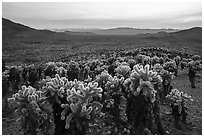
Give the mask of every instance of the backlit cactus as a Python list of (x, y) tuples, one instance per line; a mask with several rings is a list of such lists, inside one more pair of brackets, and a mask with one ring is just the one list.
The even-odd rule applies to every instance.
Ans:
[(58, 67), (56, 70), (57, 73), (61, 76), (62, 76), (66, 77), (67, 75), (67, 70), (66, 69), (62, 67)]
[(185, 61), (181, 61), (180, 65), (181, 63), (181, 69), (183, 69), (188, 66), (188, 63)]
[(172, 103), (179, 105), (182, 101), (183, 100), (188, 100), (193, 101), (192, 97), (187, 94), (188, 93), (181, 92), (177, 89), (172, 89), (172, 91), (165, 97), (171, 100), (172, 101), (174, 102)]
[(181, 57), (179, 56), (177, 56), (173, 59), (176, 61), (180, 61), (181, 59)]
[(128, 88), (129, 87), (131, 83), (131, 79), (130, 78), (126, 78), (128, 79), (124, 80), (123, 85), (124, 87)]
[(154, 71), (150, 70), (150, 66), (149, 65), (145, 65), (145, 67), (142, 66), (137, 64), (137, 66), (136, 64), (133, 68), (133, 70), (130, 76), (132, 80), (133, 79), (140, 79), (144, 81), (158, 82), (162, 82), (162, 81), (161, 77), (156, 73), (158, 72), (152, 72)]
[[(70, 106), (72, 113), (71, 113), (67, 116), (66, 121), (65, 129), (68, 129), (70, 127), (70, 123), (73, 117), (87, 117), (85, 118), (90, 119), (90, 115), (89, 115), (91, 112), (93, 108), (91, 106), (87, 108), (88, 107), (84, 104), (82, 104), (79, 102), (75, 103), (77, 104), (71, 103)], [(61, 107), (66, 109), (61, 113), (61, 119), (64, 120), (65, 120), (65, 117), (66, 111), (68, 107), (68, 105), (66, 104), (62, 104)]]
[(47, 92), (49, 92), (51, 96), (54, 96), (57, 102), (58, 103), (60, 104), (61, 102), (58, 97), (62, 98), (64, 93), (65, 93), (66, 90), (71, 88), (74, 84), (74, 82), (72, 82), (68, 81), (68, 79), (64, 77), (60, 77), (58, 73), (57, 75), (56, 73), (55, 78), (50, 79), (48, 76), (48, 82), (47, 80), (46, 86)]
[(163, 68), (164, 66), (164, 69), (169, 71), (171, 69), (176, 69), (177, 68), (176, 64), (174, 60), (170, 61), (169, 61), (165, 63), (164, 62)]
[(148, 56), (144, 56), (143, 60), (143, 64), (144, 64), (147, 65), (145, 64), (150, 64), (151, 60), (152, 59)]
[(137, 63), (142, 63), (145, 56), (146, 55), (138, 54), (135, 59)]
[(153, 71), (157, 72), (159, 75), (163, 69), (163, 66), (157, 63), (158, 64), (156, 64), (152, 67)]
[(180, 118), (178, 117), (182, 117), (182, 122), (185, 123), (186, 123), (187, 116), (188, 114), (187, 110), (188, 110), (185, 104), (185, 101), (188, 100), (193, 101), (192, 97), (188, 95), (186, 94), (188, 93), (181, 92), (177, 89), (172, 89), (172, 91), (165, 97), (171, 101), (171, 103), (172, 113), (171, 113), (174, 117), (175, 120), (174, 120), (177, 127), (179, 124)]
[(99, 75), (96, 76), (96, 81), (99, 83), (106, 83), (109, 79), (110, 78), (112, 77), (106, 70), (104, 71)]
[(36, 91), (36, 89), (30, 86), (29, 87), (23, 86), (22, 85), (22, 89), (18, 91), (18, 93), (13, 94), (11, 98), (8, 98), (8, 102), (13, 103), (17, 103), (15, 104), (19, 107), (14, 111), (17, 113), (25, 113), (29, 111), (29, 109), (34, 110), (34, 112), (38, 114), (38, 115), (42, 115), (45, 119), (47, 118), (47, 114), (43, 112), (42, 113), (41, 107), (44, 103), (46, 98), (41, 94), (43, 94), (42, 91)]
[(154, 88), (150, 81), (142, 81), (137, 89), (134, 93), (135, 96), (139, 95), (140, 93), (145, 96), (149, 98), (151, 103), (153, 103), (156, 99), (156, 95), (157, 91), (155, 90), (154, 89)]
[(197, 70), (201, 70), (202, 67), (199, 61), (198, 60), (194, 61), (193, 60), (189, 62), (187, 66), (188, 66), (189, 69)]
[(159, 57), (155, 56), (154, 55), (151, 59), (152, 66), (153, 65), (157, 63), (159, 63)]
[(164, 71), (161, 71), (161, 76), (163, 80), (169, 79), (169, 77), (171, 81), (174, 77), (173, 73), (166, 70), (162, 70)]
[(69, 114), (66, 119), (66, 123), (65, 128), (68, 129), (70, 125), (70, 121), (71, 121), (73, 117), (78, 117), (76, 118), (84, 117), (88, 119), (90, 119), (90, 114), (92, 111), (96, 112), (100, 112), (101, 109), (103, 105), (98, 102), (92, 101), (93, 99), (93, 97), (101, 97), (101, 95), (102, 89), (97, 87), (98, 85), (98, 83), (97, 82), (93, 83), (90, 82), (86, 87), (84, 84), (80, 84), (79, 87), (79, 89), (74, 88), (74, 86), (71, 90), (67, 90), (70, 92), (67, 95), (67, 102), (71, 102), (70, 106), (69, 103), (65, 104), (61, 104), (61, 107), (65, 109), (63, 111), (61, 114), (61, 119), (64, 120), (65, 120), (65, 116), (69, 109), (70, 108), (72, 112), (70, 113)]
[(122, 62), (124, 63), (120, 63), (122, 64), (118, 66), (115, 70), (118, 74), (123, 76), (124, 77), (128, 77), (131, 70), (131, 69), (126, 62)]
[[(60, 58), (68, 63), (58, 62), (50, 62), (44, 65), (40, 64), (41, 70), (34, 65), (27, 67), (23, 67), (26, 70), (22, 72), (22, 67), (8, 68), (2, 73), (3, 87), (9, 87), (8, 90), (14, 92), (18, 89), (20, 84), (24, 82), (29, 85), (30, 80), (37, 78), (35, 84), (30, 84), (41, 90), (38, 91), (31, 87), (27, 87), (23, 86), (21, 90), (8, 99), (9, 103), (14, 104), (17, 112), (13, 114), (19, 114), (21, 120), (24, 116), (24, 131), (28, 127), (37, 131), (37, 134), (45, 133), (43, 128), (47, 129), (48, 125), (54, 127), (54, 134), (91, 134), (104, 133), (104, 130), (112, 130), (111, 134), (123, 134), (122, 129), (127, 128), (132, 132), (129, 134), (142, 134), (146, 130), (155, 134), (164, 134), (162, 127), (160, 113), (160, 106), (162, 103), (162, 108), (169, 104), (172, 109), (178, 111), (180, 116), (187, 115), (181, 111), (185, 110), (184, 100), (193, 100), (189, 95), (172, 88), (176, 84), (171, 84), (172, 77), (177, 72), (187, 73), (184, 71), (177, 71), (187, 66), (192, 69), (201, 68), (202, 61), (200, 56), (195, 56), (175, 50), (166, 49), (154, 47), (141, 47), (129, 46), (129, 50), (125, 49), (116, 50), (113, 52), (103, 53), (104, 57), (97, 59), (101, 54), (101, 48), (100, 53), (94, 52), (83, 52), (83, 54), (74, 53)], [(32, 76), (30, 72), (35, 72)], [(17, 73), (19, 78), (15, 77)], [(14, 84), (15, 90), (12, 89)], [(189, 78), (191, 75), (189, 70)], [(12, 84), (11, 80), (15, 81)], [(18, 84), (14, 83), (20, 81)], [(199, 74), (194, 76), (200, 76)], [(9, 84), (6, 84), (7, 80)], [(12, 71), (15, 73), (10, 73)], [(169, 99), (168, 101), (165, 97)]]
[(129, 64), (130, 68), (132, 68), (135, 64), (136, 66), (136, 61), (133, 59), (129, 59), (127, 63)]
[(74, 88), (71, 88), (73, 89), (69, 92), (71, 93), (67, 98), (67, 100), (73, 100), (71, 99), (75, 98), (79, 99), (82, 104), (85, 104), (83, 103), (87, 104), (89, 100), (93, 98), (95, 96), (99, 96), (100, 98), (102, 90), (101, 88), (97, 88), (98, 84), (97, 82), (93, 83), (92, 85), (91, 81), (89, 84), (88, 82), (88, 86), (84, 86), (84, 84), (80, 84), (79, 86), (79, 90), (78, 91)]
[(109, 82), (108, 80), (105, 86), (105, 89), (109, 91), (110, 90), (116, 92), (116, 93), (119, 92), (120, 86), (121, 85), (122, 85), (124, 81), (124, 77), (120, 78), (119, 78), (115, 76), (113, 78), (112, 76), (109, 80)]
[(183, 58), (182, 61), (189, 63), (191, 61), (193, 60), (190, 58), (186, 59), (188, 58)]
[(192, 58), (194, 61), (199, 60), (202, 58), (198, 55), (193, 55)]

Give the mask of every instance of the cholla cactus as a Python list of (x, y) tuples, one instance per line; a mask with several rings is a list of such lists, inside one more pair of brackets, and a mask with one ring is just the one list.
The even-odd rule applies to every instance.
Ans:
[(168, 79), (169, 77), (171, 81), (174, 77), (173, 73), (170, 72), (166, 70), (162, 70), (164, 71), (161, 71), (161, 76), (163, 80), (167, 78)]
[[(61, 107), (65, 109), (63, 111), (61, 114), (61, 119), (64, 120), (65, 120), (65, 116), (70, 106), (72, 113), (69, 114), (66, 119), (66, 123), (65, 128), (68, 129), (70, 125), (70, 122), (73, 117), (79, 117), (77, 118), (84, 117), (90, 120), (90, 114), (92, 111), (96, 112), (96, 109), (99, 113), (103, 105), (98, 102), (93, 101), (95, 102), (89, 103), (94, 99), (92, 98), (96, 96), (101, 97), (102, 88), (97, 88), (98, 84), (97, 82), (95, 83), (88, 83), (88, 86), (85, 87), (84, 84), (80, 84), (79, 89), (80, 90), (76, 90), (74, 87), (66, 94), (68, 95), (67, 100), (69, 103), (71, 100), (71, 104), (61, 104)], [(77, 103), (76, 101), (77, 99)]]
[(126, 78), (128, 79), (124, 80), (123, 85), (126, 89), (128, 89), (132, 82), (130, 78)]
[[(72, 111), (72, 113), (71, 113), (67, 116), (66, 121), (65, 129), (68, 129), (70, 126), (70, 121), (71, 121), (73, 117), (87, 117), (85, 118), (90, 119), (90, 115), (89, 115), (91, 112), (93, 108), (90, 106), (87, 110), (87, 106), (84, 104), (80, 104), (82, 103), (78, 102), (75, 104), (71, 103), (70, 106), (70, 107)], [(64, 111), (61, 113), (61, 119), (64, 120), (65, 120), (65, 117), (66, 111)], [(68, 108), (68, 104), (62, 104), (61, 107), (64, 108), (65, 108), (65, 110)]]
[(178, 67), (181, 60), (181, 57), (180, 56), (176, 56), (175, 58), (174, 56), (174, 60), (177, 66)]
[(106, 83), (109, 79), (110, 78), (112, 77), (106, 70), (104, 71), (99, 75), (96, 76), (96, 81), (101, 84), (104, 83)]
[(162, 64), (164, 63), (165, 59), (162, 57), (159, 58), (159, 63)]
[(151, 59), (152, 65), (157, 64), (155, 63), (159, 63), (159, 57), (155, 56), (154, 55)]
[(119, 57), (118, 56), (117, 61), (122, 62), (124, 62), (126, 58), (124, 57)]
[(181, 63), (181, 69), (185, 69), (183, 68), (187, 67), (188, 63), (185, 61), (181, 61), (180, 65)]
[(176, 69), (177, 68), (176, 63), (173, 59), (172, 61), (167, 61), (169, 62), (164, 63), (163, 68), (166, 70), (170, 71), (172, 69)]
[(185, 101), (188, 100), (193, 101), (193, 99), (185, 93), (181, 92), (180, 91), (176, 89), (172, 89), (171, 92), (165, 97), (171, 101), (172, 114), (174, 118), (175, 125), (179, 128), (180, 124), (180, 117), (182, 118), (182, 122), (185, 123), (186, 123), (188, 113), (188, 109), (185, 104)]
[(136, 62), (138, 63), (142, 63), (142, 62), (145, 57), (145, 55), (139, 54), (136, 56)]
[(105, 60), (106, 59), (106, 55), (104, 54), (103, 54), (100, 56), (102, 57), (100, 58)]
[(151, 59), (150, 56), (144, 56), (143, 60), (143, 64), (146, 64), (144, 65), (149, 64), (150, 64)]
[(30, 86), (29, 87), (23, 86), (22, 85), (22, 89), (17, 92), (19, 93), (13, 94), (14, 95), (10, 98), (8, 98), (8, 102), (12, 104), (15, 104), (17, 109), (16, 108), (15, 113), (19, 114), (19, 118), (16, 120), (21, 122), (21, 128), (23, 128), (24, 135), (25, 134), (37, 134), (37, 129), (40, 129), (43, 133), (47, 133), (50, 127), (48, 126), (47, 128), (39, 127), (43, 124), (42, 123), (46, 125), (47, 124), (51, 125), (51, 119), (50, 119), (52, 111), (52, 109), (50, 105), (46, 100), (46, 98), (43, 94), (42, 91), (36, 91), (36, 89)]
[(162, 54), (162, 55), (161, 59), (162, 57), (165, 63), (166, 62), (168, 58), (168, 55), (166, 54)]
[(131, 68), (135, 65), (136, 65), (136, 61), (133, 59), (129, 59), (127, 63), (128, 63)]
[(159, 74), (162, 72), (163, 68), (163, 66), (157, 63), (158, 64), (156, 64), (152, 67), (153, 71), (157, 72)]
[(83, 105), (84, 103), (87, 104), (89, 100), (90, 100), (95, 96), (99, 96), (99, 97), (101, 96), (102, 88), (97, 88), (98, 84), (97, 82), (96, 82), (92, 84), (91, 82), (87, 84), (89, 85), (85, 87), (84, 84), (80, 84), (79, 86), (79, 90), (77, 92), (75, 88), (72, 88), (70, 91), (71, 94), (67, 97), (67, 100), (71, 100), (75, 98), (80, 100), (80, 101)]
[(124, 77), (128, 77), (131, 70), (131, 69), (126, 62), (124, 63), (125, 62), (121, 63), (122, 64), (118, 66), (115, 70), (118, 74), (123, 76)]
[(66, 77), (67, 75), (67, 70), (66, 69), (62, 67), (58, 67), (56, 70), (57, 73), (61, 76), (62, 76)]
[(103, 65), (101, 68), (102, 72), (103, 71), (108, 69), (108, 66), (107, 65)]
[(202, 68), (200, 63), (197, 59), (196, 61), (190, 61), (188, 64), (189, 69), (200, 70)]
[[(102, 110), (103, 105), (98, 102), (94, 101), (95, 102), (90, 103), (89, 102), (89, 107), (87, 107), (88, 105), (84, 104), (79, 103), (81, 102), (74, 103), (76, 104), (72, 103), (70, 105), (68, 104), (62, 104), (61, 107), (64, 108), (63, 112), (61, 114), (61, 119), (64, 120), (65, 120), (65, 117), (66, 119), (66, 122), (65, 129), (68, 129), (70, 127), (70, 123), (72, 119), (72, 118), (77, 117), (77, 118), (84, 117), (87, 119), (90, 119), (91, 117), (91, 113), (93, 112), (94, 114), (99, 113), (101, 113), (101, 108)], [(71, 109), (72, 113), (71, 112), (66, 118), (66, 115), (66, 114), (69, 109)]]
[(190, 58), (189, 59), (183, 58), (182, 61), (189, 63), (191, 61), (193, 60)]
[(122, 62), (121, 65), (124, 66), (128, 66), (130, 65), (126, 62)]
[(18, 107), (19, 108), (15, 110), (16, 114), (18, 112), (22, 114), (27, 113), (28, 113), (29, 109), (34, 110), (37, 114), (42, 116), (46, 119), (47, 118), (47, 114), (42, 111), (40, 107), (44, 104), (46, 103), (44, 102), (46, 98), (42, 96), (42, 91), (36, 91), (36, 89), (30, 86), (29, 87), (23, 86), (22, 85), (22, 90), (19, 90), (18, 93), (13, 94), (11, 98), (8, 98), (8, 102), (13, 103), (15, 103)]
[(175, 105), (179, 106), (179, 113), (181, 113), (181, 106), (182, 108), (181, 104), (184, 100), (188, 100), (193, 101), (192, 97), (187, 94), (188, 93), (181, 92), (177, 89), (172, 89), (172, 91), (165, 97), (168, 99)]
[(198, 55), (193, 55), (192, 58), (194, 61), (199, 60), (202, 58)]
[(55, 63), (58, 67), (62, 67), (65, 68), (69, 65), (63, 62), (55, 62)]
[(179, 62), (180, 60), (181, 62), (181, 57), (180, 56), (176, 56), (174, 59), (174, 60)]
[[(152, 104), (155, 100), (155, 96), (156, 92), (153, 87), (154, 87), (153, 84), (161, 83), (162, 81), (162, 80), (161, 76), (156, 73), (158, 72), (154, 72), (148, 68), (151, 66), (147, 65), (144, 67), (139, 65), (135, 65), (131, 74), (131, 80), (130, 89), (133, 93), (135, 95), (139, 95), (140, 91), (141, 91), (145, 92), (143, 94), (149, 98)], [(137, 89), (135, 92), (136, 87)]]
[(134, 93), (135, 96), (139, 95), (142, 91), (142, 93), (143, 95), (149, 98), (151, 103), (153, 103), (156, 99), (156, 92), (158, 91), (154, 90), (154, 88), (150, 81), (142, 81), (137, 89)]
[(57, 67), (56, 63), (54, 62), (49, 62), (43, 65), (47, 66), (45, 68), (45, 70), (49, 68), (54, 69), (58, 68)]
[(45, 64), (45, 67), (44, 72), (45, 76), (47, 76), (54, 77), (54, 76), (56, 73), (56, 69), (58, 68), (56, 64), (53, 62), (49, 62)]
[(142, 90), (142, 94), (149, 98), (151, 103), (153, 103), (156, 99), (156, 93), (157, 91), (155, 90), (153, 85), (156, 84), (163, 82), (161, 76), (156, 73), (158, 72), (152, 72), (154, 71), (150, 70), (150, 66), (148, 65), (147, 65), (144, 67), (137, 64), (133, 68), (133, 70), (131, 74), (131, 81), (130, 88), (134, 95), (136, 96), (140, 94)]
[(119, 78), (115, 76), (113, 78), (112, 76), (106, 84), (105, 87), (107, 90), (107, 91), (111, 90), (115, 92), (118, 92), (119, 89), (121, 84), (123, 83), (124, 79), (124, 77), (120, 78)]
[(188, 93), (181, 92), (177, 89), (172, 89), (172, 90), (166, 97), (171, 100), (175, 102), (176, 103), (178, 103), (182, 101), (182, 99), (193, 101), (192, 97), (187, 94)]
[(113, 56), (114, 57), (111, 57), (107, 58), (108, 63), (111, 64), (117, 59)]
[(98, 72), (102, 72), (102, 70), (100, 66), (98, 65), (97, 65), (94, 71)]
[(158, 72), (152, 72), (154, 71), (150, 70), (150, 66), (148, 65), (147, 64), (144, 68), (143, 66), (137, 64), (137, 66), (136, 64), (133, 68), (133, 70), (130, 77), (133, 79), (142, 79), (144, 81), (158, 82), (162, 82), (162, 81), (161, 77), (156, 73)]
[(72, 86), (76, 84), (76, 82), (68, 81), (69, 80), (64, 77), (61, 77), (61, 79), (58, 73), (57, 75), (56, 73), (55, 78), (49, 79), (51, 78), (47, 77), (48, 79), (46, 85), (46, 87), (45, 87), (47, 91), (48, 92), (49, 92), (51, 96), (54, 96), (57, 103), (61, 104), (61, 102), (58, 97), (62, 98), (63, 96), (63, 92), (64, 94), (66, 90), (71, 88)]
[(93, 80), (88, 74), (88, 78), (83, 81), (85, 82), (88, 83), (86, 82), (91, 82)]
[(2, 73), (2, 77), (9, 77), (10, 70), (6, 70)]
[(49, 62), (44, 65), (51, 66), (56, 66), (56, 63), (54, 62)]
[(74, 61), (70, 61), (67, 68), (66, 67), (67, 71), (67, 76), (69, 80), (73, 80), (78, 78), (80, 70), (79, 64), (78, 63)]

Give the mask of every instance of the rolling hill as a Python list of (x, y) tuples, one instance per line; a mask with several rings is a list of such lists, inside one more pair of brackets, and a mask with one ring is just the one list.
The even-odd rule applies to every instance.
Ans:
[(73, 35), (94, 35), (91, 33), (81, 33), (77, 32), (77, 33), (69, 31), (63, 32), (56, 32), (48, 30), (40, 30), (29, 27), (9, 20), (4, 18), (2, 18), (2, 42), (5, 43), (21, 43), (34, 43), (49, 42), (64, 41), (68, 39)]
[(38, 30), (27, 26), (21, 25), (23, 24), (16, 23), (4, 18), (2, 18), (2, 39), (3, 43), (18, 42), (23, 42), (27, 41), (34, 42), (41, 42), (46, 41), (51, 38), (55, 36), (56, 34), (56, 32), (54, 32), (47, 30)]
[(2, 18), (2, 31), (3, 37), (8, 35), (13, 36), (17, 36), (15, 37), (22, 36), (26, 37), (30, 35), (30, 36), (33, 35), (39, 35), (39, 33), (42, 34), (54, 34), (57, 32), (53, 32), (49, 30), (38, 30), (27, 26), (21, 25), (23, 24), (16, 23), (4, 18)]
[(202, 28), (200, 27), (196, 27), (188, 29), (175, 32), (168, 33), (166, 32), (160, 32), (153, 34), (141, 34), (137, 36), (140, 36), (141, 38), (155, 40), (161, 39), (166, 40), (182, 40), (194, 42), (202, 43)]
[(2, 39), (3, 43), (18, 42), (37, 42), (41, 43), (39, 42), (62, 41), (66, 41), (71, 39), (75, 39), (75, 36), (78, 35), (92, 36), (96, 35), (97, 38), (101, 35), (109, 35), (122, 36), (122, 35), (126, 36), (131, 35), (135, 37), (136, 38), (141, 38), (155, 40), (156, 39), (172, 40), (176, 39), (187, 40), (198, 42), (202, 42), (202, 28), (200, 27), (195, 27), (190, 29), (184, 30), (180, 30), (180, 31), (173, 29), (141, 29), (125, 27), (121, 28), (107, 29), (71, 29), (71, 31), (67, 31), (65, 28), (61, 33), (58, 29), (58, 32), (49, 30), (39, 30), (17, 23), (16, 23), (4, 18), (2, 18)]
[(178, 38), (183, 39), (188, 39), (198, 41), (202, 41), (202, 28), (200, 27), (196, 27), (192, 28), (185, 30), (180, 31), (172, 33), (169, 34), (171, 35)]

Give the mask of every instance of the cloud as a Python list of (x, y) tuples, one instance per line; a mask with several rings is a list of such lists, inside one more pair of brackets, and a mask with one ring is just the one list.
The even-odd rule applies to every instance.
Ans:
[(201, 24), (202, 20), (202, 4), (197, 2), (193, 3), (183, 3), (167, 2), (153, 3), (86, 3), (75, 3), (71, 2), (67, 3), (52, 3), (54, 2), (46, 3), (42, 2), (38, 3), (15, 3), (11, 2), (7, 3), (3, 2), (3, 16), (12, 20), (20, 22), (34, 27), (41, 28), (47, 28), (52, 26), (60, 28), (65, 27), (106, 27), (104, 28), (122, 26), (138, 27), (147, 28), (154, 27), (159, 28), (163, 26), (168, 27), (168, 25), (173, 27), (182, 26), (177, 24), (184, 24), (184, 26), (197, 25)]

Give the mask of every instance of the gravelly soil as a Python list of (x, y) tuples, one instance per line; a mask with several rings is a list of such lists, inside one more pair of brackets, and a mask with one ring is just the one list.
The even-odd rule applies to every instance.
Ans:
[(190, 87), (190, 82), (188, 79), (187, 71), (179, 71), (179, 75), (178, 78), (174, 78), (172, 83), (174, 88), (176, 88), (181, 91), (186, 92), (187, 94), (192, 96), (193, 100), (194, 101), (187, 101), (186, 104), (188, 108), (188, 115), (187, 124), (182, 124), (182, 129), (180, 130), (176, 129), (173, 122), (173, 118), (167, 113), (170, 112), (170, 108), (166, 107), (167, 106), (162, 106), (162, 115), (163, 113), (162, 119), (167, 131), (170, 133), (168, 134), (177, 135), (201, 135), (202, 133), (202, 77), (201, 72), (197, 74), (196, 83), (196, 88), (194, 89)]

